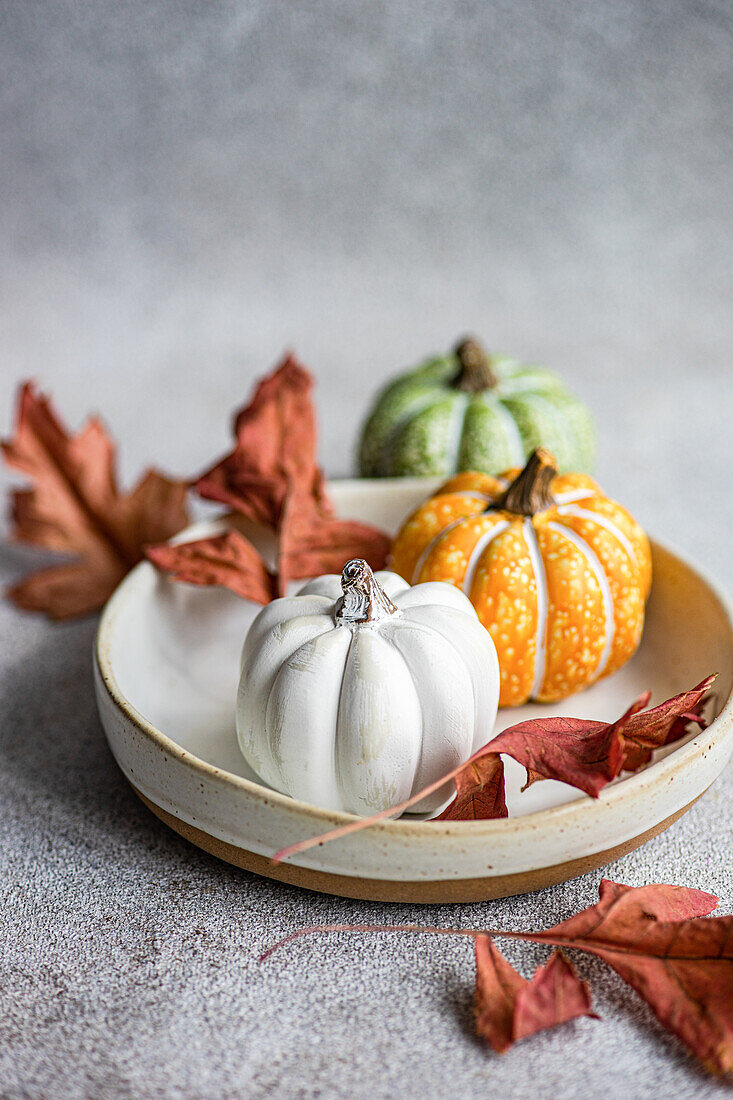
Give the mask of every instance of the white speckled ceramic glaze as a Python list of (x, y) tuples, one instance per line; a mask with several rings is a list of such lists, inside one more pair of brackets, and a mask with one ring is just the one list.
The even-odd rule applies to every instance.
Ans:
[[(460, 897), (460, 880), (484, 880), (488, 885), (484, 896), (492, 896), (491, 879), (528, 874), (526, 889), (543, 880), (532, 873), (634, 845), (628, 842), (654, 830), (698, 798), (719, 775), (733, 749), (733, 626), (729, 606), (706, 578), (672, 552), (653, 543), (654, 579), (643, 640), (638, 653), (623, 670), (587, 691), (555, 705), (537, 705), (499, 711), (496, 732), (520, 719), (554, 713), (609, 720), (648, 687), (657, 703), (717, 671), (715, 717), (709, 728), (658, 754), (650, 766), (634, 776), (620, 778), (594, 800), (561, 783), (545, 781), (520, 792), (525, 771), (510, 759), (507, 763), (508, 820), (443, 824), (407, 818), (383, 823), (295, 857), (295, 864), (304, 869), (365, 882), (407, 884), (400, 896), (410, 898), (409, 884), (433, 883), (446, 883), (445, 898)], [(248, 627), (259, 609), (222, 590), (202, 589), (170, 581), (142, 563), (125, 579), (107, 605), (98, 631), (95, 666), (98, 703), (106, 735), (120, 768), (142, 796), (183, 831), (217, 852), (225, 846), (260, 857), (352, 819), (282, 795), (261, 784), (248, 768), (237, 745), (234, 716), (240, 652)], [(434, 486), (430, 481), (401, 480), (335, 482), (330, 489), (339, 514), (372, 522), (392, 531)], [(377, 888), (344, 890), (354, 896), (381, 896)], [(185, 534), (187, 539), (211, 531), (211, 525), (200, 525)], [(439, 885), (427, 900), (440, 900)]]

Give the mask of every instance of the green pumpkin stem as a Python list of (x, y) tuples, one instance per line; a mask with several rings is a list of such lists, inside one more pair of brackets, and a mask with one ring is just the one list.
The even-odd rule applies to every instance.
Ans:
[(491, 507), (530, 517), (553, 506), (555, 501), (551, 491), (551, 483), (557, 474), (556, 461), (553, 455), (546, 448), (538, 448), (530, 456), (524, 468), (502, 495)]
[(492, 367), (491, 360), (485, 349), (476, 339), (469, 337), (459, 342), (454, 352), (459, 364), (459, 371), (453, 384), (456, 388), (468, 393), (474, 394), (496, 386), (499, 380)]

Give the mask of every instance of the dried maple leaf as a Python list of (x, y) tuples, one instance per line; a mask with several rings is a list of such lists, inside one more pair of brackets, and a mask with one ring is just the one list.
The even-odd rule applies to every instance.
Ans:
[(589, 1016), (595, 1019), (600, 1018), (591, 1010), (591, 999), (589, 985), (578, 977), (573, 966), (560, 950), (553, 953), (546, 964), (537, 968), (533, 977), (518, 993), (514, 1017), (514, 1039), (518, 1040), (582, 1016)]
[(316, 464), (316, 419), (311, 397), (313, 382), (311, 375), (289, 352), (274, 372), (260, 381), (250, 402), (234, 416), (235, 445), (233, 450), (197, 480), (196, 489), (202, 496), (225, 504), (251, 519), (274, 529), (278, 527), (286, 497), (293, 487), (301, 489), (318, 501), (322, 510), (328, 510), (321, 474)]
[[(272, 590), (272, 596), (285, 595), (289, 581), (340, 571), (348, 559), (362, 556), (374, 570), (385, 567), (390, 541), (382, 531), (364, 523), (336, 518), (316, 458), (316, 419), (311, 397), (313, 384), (310, 373), (289, 353), (273, 373), (259, 382), (251, 400), (234, 418), (235, 448), (199, 479), (195, 487), (202, 496), (224, 503), (247, 518), (277, 531), (275, 585), (264, 581), (265, 563), (257, 564), (237, 539), (238, 550), (215, 568), (211, 559), (211, 547), (189, 543), (187, 551), (164, 552), (152, 551), (148, 556), (161, 568), (172, 572), (177, 578), (199, 584), (219, 584), (243, 595), (251, 590), (259, 594), (247, 597), (263, 602), (264, 591)], [(247, 575), (244, 579), (237, 576), (237, 561), (241, 559)], [(261, 578), (253, 583), (253, 570)]]
[(129, 494), (120, 493), (116, 480), (114, 446), (101, 422), (93, 417), (77, 435), (69, 434), (46, 397), (37, 393), (32, 383), (21, 386), (14, 436), (1, 444), (6, 463), (30, 477), (31, 488), (14, 492), (12, 499), (13, 539), (74, 556), (75, 560), (36, 572), (9, 590), (9, 596), (20, 608), (41, 611), (58, 620), (90, 613), (100, 608), (122, 578), (142, 557), (145, 544), (172, 536), (186, 524), (186, 483), (170, 480), (156, 471), (148, 471)]
[(703, 919), (718, 904), (714, 896), (674, 887), (650, 886), (633, 889), (603, 879), (598, 904), (541, 933), (522, 935), (532, 941), (577, 948), (602, 958), (642, 996), (665, 1028), (674, 1033), (711, 1072), (722, 1073), (733, 1071), (733, 916)]
[(493, 739), (482, 752), (506, 753), (525, 766), (528, 774), (527, 786), (539, 779), (551, 778), (568, 783), (594, 797), (623, 770), (634, 771), (650, 761), (653, 750), (674, 741), (684, 734), (690, 722), (706, 725), (701, 712), (715, 676), (709, 676), (695, 687), (669, 699), (650, 710), (643, 710), (651, 697), (648, 692), (638, 698), (616, 722), (608, 723), (561, 717), (532, 720), (514, 725)]
[(251, 543), (238, 531), (232, 530), (220, 535), (194, 541), (174, 544), (164, 544), (148, 548), (146, 552), (148, 558), (159, 568), (171, 574), (175, 579), (198, 585), (218, 585), (228, 588), (241, 597), (264, 605), (277, 596), (276, 579), (267, 569), (261, 556)]
[(514, 1015), (518, 994), (527, 982), (497, 949), (490, 936), (482, 934), (475, 937), (476, 982), (473, 1006), (476, 1033), (488, 1041), (497, 1052), (503, 1053), (514, 1043)]
[(497, 1052), (503, 1053), (516, 1041), (582, 1016), (595, 1016), (591, 1008), (591, 999), (588, 985), (579, 978), (571, 964), (559, 950), (554, 953), (546, 965), (538, 967), (531, 981), (524, 979), (500, 953), (488, 935), (477, 935), (475, 941), (476, 983), (474, 999), (474, 1015), (477, 1034), (486, 1039)]
[(488, 937), (501, 936), (581, 950), (602, 958), (648, 1003), (664, 1027), (677, 1036), (710, 1072), (723, 1073), (733, 1070), (733, 916), (707, 917), (716, 907), (719, 899), (706, 892), (679, 886), (658, 884), (634, 888), (602, 879), (598, 902), (550, 929), (538, 933), (500, 929), (445, 928), (421, 925), (318, 925), (297, 930), (262, 953), (262, 960), (300, 936), (328, 932), (391, 932), (467, 936), (484, 943), (477, 945), (477, 1029), (498, 1049), (506, 1049), (508, 1042), (535, 1031), (548, 1020), (572, 1018), (568, 1010), (585, 1005), (584, 995), (564, 973), (565, 967), (553, 960), (527, 984), (487, 941)]
[(650, 761), (653, 749), (666, 745), (683, 736), (691, 722), (706, 725), (702, 713), (714, 676), (710, 676), (692, 689), (678, 695), (647, 711), (641, 710), (649, 701), (649, 693), (640, 696), (615, 723), (558, 717), (531, 720), (509, 727), (470, 759), (454, 777), (457, 797), (440, 816), (439, 820), (466, 820), (507, 817), (504, 793), (504, 773), (499, 754), (507, 754), (526, 767), (527, 773), (526, 787), (541, 779), (554, 779), (568, 783), (594, 797), (623, 770), (635, 771)]
[(611, 723), (563, 717), (550, 717), (518, 723), (499, 734), (482, 752), (505, 753), (524, 765), (528, 773), (528, 785), (540, 778), (563, 781), (594, 797), (620, 772), (624, 757), (622, 735), (625, 724), (649, 701), (649, 692), (636, 700), (617, 721)]
[(401, 803), (370, 817), (363, 818), (320, 835), (297, 842), (275, 853), (271, 860), (277, 863), (309, 848), (343, 837), (385, 819), (397, 816), (451, 780), (456, 783), (457, 796), (437, 820), (451, 821), (502, 818), (507, 816), (503, 763), (499, 754), (511, 755), (528, 770), (528, 783), (544, 777), (566, 782), (594, 797), (626, 767), (640, 758), (640, 754), (683, 735), (690, 721), (705, 723), (700, 712), (715, 676), (709, 676), (694, 688), (670, 699), (649, 711), (638, 713), (649, 699), (649, 693), (640, 696), (616, 722), (609, 723), (579, 719), (556, 717), (529, 720), (506, 729), (464, 763)]
[(527, 780), (523, 789), (542, 779), (554, 779), (566, 782), (596, 798), (603, 787), (619, 774), (623, 758), (623, 748), (619, 733), (632, 714), (636, 713), (649, 695), (638, 699), (616, 723), (605, 723), (572, 718), (556, 717), (529, 720), (510, 727), (482, 748), (451, 776), (456, 786), (456, 797), (437, 819), (444, 821), (453, 821), (503, 818), (508, 816), (505, 795), (504, 768), (500, 753), (511, 756), (526, 768)]

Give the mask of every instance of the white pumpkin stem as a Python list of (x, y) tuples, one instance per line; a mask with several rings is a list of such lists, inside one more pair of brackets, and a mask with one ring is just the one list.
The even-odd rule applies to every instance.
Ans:
[(479, 341), (471, 336), (460, 341), (454, 350), (459, 366), (459, 372), (453, 384), (456, 388), (468, 393), (478, 393), (496, 386), (499, 380), (492, 366), (490, 357)]
[(367, 562), (362, 559), (352, 559), (346, 563), (342, 570), (341, 581), (343, 594), (337, 602), (335, 610), (335, 620), (337, 624), (346, 623), (372, 622), (384, 619), (396, 613), (397, 608), (380, 586)]
[(551, 491), (552, 480), (557, 476), (556, 460), (547, 448), (538, 448), (530, 456), (524, 468), (499, 499), (490, 505), (490, 509), (498, 509), (530, 517), (553, 506), (555, 501)]

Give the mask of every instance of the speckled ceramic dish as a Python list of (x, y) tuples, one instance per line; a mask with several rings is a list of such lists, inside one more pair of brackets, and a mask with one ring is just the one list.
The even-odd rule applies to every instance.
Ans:
[[(154, 813), (193, 843), (238, 866), (305, 887), (357, 898), (435, 902), (477, 900), (527, 891), (570, 878), (613, 860), (663, 830), (690, 807), (719, 775), (733, 749), (733, 622), (727, 602), (696, 569), (665, 548), (653, 543), (654, 579), (643, 642), (635, 658), (617, 674), (561, 704), (500, 711), (497, 731), (523, 718), (553, 713), (604, 719), (616, 717), (641, 691), (650, 688), (657, 703), (717, 670), (715, 718), (709, 728), (656, 755), (654, 762), (637, 775), (618, 778), (596, 801), (561, 783), (546, 780), (520, 792), (525, 770), (507, 760), (508, 820), (441, 824), (407, 818), (383, 823), (299, 855), (291, 862), (272, 866), (268, 857), (277, 849), (352, 819), (287, 797), (260, 784), (239, 753), (234, 730), (234, 708), (241, 644), (257, 608), (222, 590), (199, 589), (160, 578), (150, 564), (138, 565), (119, 587), (102, 614), (96, 645), (95, 668), (98, 704), (107, 738), (122, 772)], [(435, 485), (431, 482), (408, 480), (334, 482), (330, 490), (340, 513), (393, 529)], [(198, 525), (184, 534), (187, 539), (211, 532), (211, 525)]]

